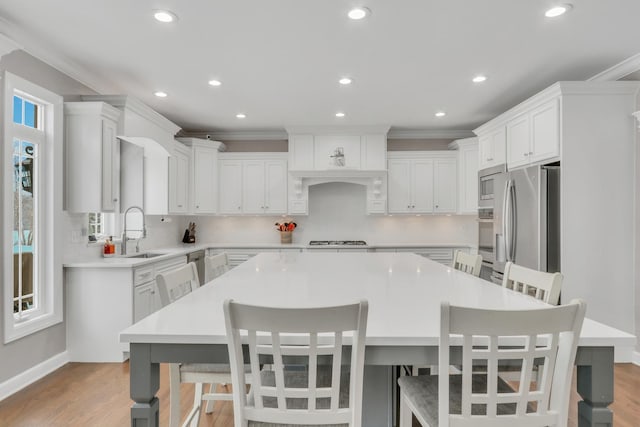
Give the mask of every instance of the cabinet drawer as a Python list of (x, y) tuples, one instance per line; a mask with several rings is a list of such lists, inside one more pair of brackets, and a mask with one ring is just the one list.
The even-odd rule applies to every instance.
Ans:
[(183, 256), (181, 257), (168, 260), (155, 264), (155, 275), (167, 272), (175, 269), (185, 264), (186, 264), (186, 257)]
[(150, 265), (142, 267), (136, 268), (134, 271), (134, 286), (136, 286), (150, 281), (155, 278), (153, 265)]

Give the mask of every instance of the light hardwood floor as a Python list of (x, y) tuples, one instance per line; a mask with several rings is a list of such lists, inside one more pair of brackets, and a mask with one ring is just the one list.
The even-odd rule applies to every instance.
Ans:
[[(0, 427), (53, 427), (98, 426), (113, 427), (128, 426), (130, 401), (128, 392), (129, 386), (129, 364), (96, 364), (70, 363), (12, 396), (0, 402)], [(614, 412), (615, 427), (637, 427), (640, 419), (640, 367), (629, 364), (618, 364), (615, 369), (615, 402), (611, 407)], [(215, 427), (233, 427), (233, 408), (231, 402), (216, 402), (213, 414), (203, 414), (201, 418), (200, 426)], [(168, 365), (161, 365), (161, 386), (158, 395), (161, 401), (161, 410), (160, 426), (168, 426)], [(183, 413), (186, 413), (192, 402), (192, 385), (183, 385), (182, 401)], [(570, 408), (569, 426), (577, 426), (576, 405), (577, 395), (573, 395)]]

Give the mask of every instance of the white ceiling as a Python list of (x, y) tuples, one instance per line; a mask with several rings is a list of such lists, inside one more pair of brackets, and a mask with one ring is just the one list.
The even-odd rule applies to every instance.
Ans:
[[(188, 0), (62, 0), (0, 0), (0, 31), (16, 41), (31, 53), (102, 93), (124, 93), (134, 95), (186, 130), (231, 131), (282, 130), (286, 126), (390, 125), (394, 131), (411, 130), (452, 131), (472, 129), (558, 80), (584, 80), (640, 52), (640, 0), (573, 0), (573, 11), (553, 20), (544, 17), (544, 11), (554, 2), (526, 0), (361, 0), (338, 1), (304, 0)], [(152, 18), (153, 9), (170, 9), (180, 17), (176, 24), (160, 24)], [(345, 14), (353, 5), (366, 5), (373, 13), (363, 21), (350, 21)], [(337, 79), (346, 75), (355, 79), (351, 87), (340, 86)], [(471, 78), (481, 72), (489, 78), (484, 84), (472, 84)], [(217, 89), (206, 84), (213, 77), (223, 82)], [(162, 100), (152, 94), (159, 89), (170, 95)], [(445, 118), (433, 117), (438, 109), (448, 112)], [(246, 113), (246, 120), (235, 119), (237, 112)], [(335, 117), (337, 110), (347, 113), (341, 120)]]

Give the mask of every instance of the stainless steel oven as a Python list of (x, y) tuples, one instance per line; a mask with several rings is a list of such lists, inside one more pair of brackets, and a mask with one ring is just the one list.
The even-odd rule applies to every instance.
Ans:
[(478, 198), (479, 196), (478, 205), (481, 208), (493, 208), (493, 204), (496, 191), (500, 191), (495, 184), (495, 177), (505, 172), (505, 165), (500, 165), (494, 167), (481, 170), (478, 173), (479, 180), (478, 181)]
[(493, 227), (494, 221), (493, 212), (493, 208), (480, 208), (478, 211), (478, 252), (482, 257), (483, 261), (481, 270), (480, 277), (486, 280), (490, 280), (491, 273), (492, 273), (495, 256), (494, 255), (494, 248)]

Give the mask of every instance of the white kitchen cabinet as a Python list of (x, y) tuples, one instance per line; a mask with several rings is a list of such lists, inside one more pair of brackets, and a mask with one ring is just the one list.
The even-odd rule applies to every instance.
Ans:
[(65, 267), (65, 321), (67, 336), (67, 351), (71, 362), (122, 362), (127, 358), (128, 344), (119, 342), (118, 335), (122, 330), (159, 309), (161, 305), (155, 279), (157, 274), (171, 270), (186, 264), (186, 255), (179, 255), (148, 263), (135, 267), (124, 264), (106, 264), (100, 267)]
[(376, 248), (374, 252), (383, 252), (414, 253), (440, 263), (451, 266), (453, 259), (453, 255), (456, 250), (460, 250), (466, 252), (470, 252), (469, 247), (459, 246), (461, 247), (452, 247), (427, 246), (423, 247), (394, 247)]
[(545, 103), (522, 113), (507, 122), (507, 132), (506, 136), (507, 150), (507, 168), (512, 169), (553, 159), (558, 157), (560, 148), (559, 99), (553, 99)]
[(189, 213), (196, 214), (213, 214), (217, 212), (218, 190), (218, 153), (226, 148), (222, 142), (193, 138), (178, 138), (176, 139), (191, 148), (191, 158), (190, 165), (191, 167), (189, 185), (190, 189), (189, 206), (190, 204)]
[(173, 154), (169, 159), (169, 213), (178, 214), (187, 214), (189, 206), (189, 176), (190, 150), (179, 142), (175, 142)]
[(220, 176), (219, 202), (221, 214), (234, 214), (273, 215), (284, 214), (287, 210), (287, 167), (286, 154), (256, 153), (225, 153), (220, 156), (219, 164)]
[(479, 157), (479, 169), (484, 169), (506, 163), (506, 130), (505, 126), (499, 126), (486, 133), (478, 133)]
[(389, 152), (388, 157), (388, 213), (412, 213), (416, 214), (429, 213), (446, 213), (455, 212), (457, 203), (457, 167), (456, 152)]
[(207, 256), (216, 255), (222, 253), (226, 253), (228, 259), (229, 267), (232, 268), (236, 267), (246, 261), (260, 253), (264, 252), (281, 253), (284, 257), (287, 253), (296, 252), (301, 252), (301, 248), (260, 248), (250, 247), (248, 248), (209, 248), (207, 251)]
[(66, 157), (65, 182), (66, 190), (65, 210), (72, 212), (112, 212), (117, 209), (120, 189), (120, 159), (119, 142), (116, 136), (117, 132), (117, 124), (120, 114), (119, 110), (103, 102), (68, 102), (64, 104), (65, 126), (65, 153)]
[(466, 138), (464, 139), (456, 140), (449, 144), (449, 148), (457, 150), (458, 156), (458, 163), (457, 167), (458, 173), (458, 205), (457, 214), (470, 214), (477, 215), (478, 203), (478, 167), (479, 161), (478, 148), (478, 138)]

